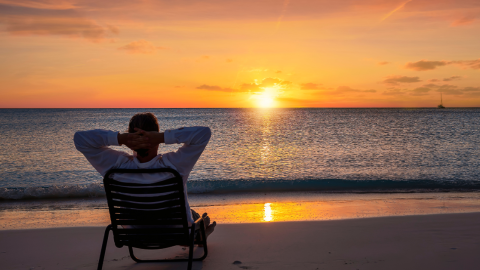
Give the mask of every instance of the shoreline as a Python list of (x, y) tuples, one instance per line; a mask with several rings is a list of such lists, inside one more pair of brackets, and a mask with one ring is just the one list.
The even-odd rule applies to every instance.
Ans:
[[(286, 193), (252, 194), (248, 193), (235, 196), (207, 195), (190, 196), (189, 200), (192, 208), (201, 213), (207, 212), (211, 218), (219, 224), (254, 223), (270, 223), (292, 221), (297, 222), (310, 221), (360, 219), (378, 217), (411, 216), (462, 213), (475, 213), (480, 212), (480, 193), (444, 193), (414, 194), (335, 194), (303, 193), (294, 192)], [(110, 224), (106, 199), (90, 199), (88, 200), (36, 201), (26, 203), (22, 202), (0, 203), (0, 230), (94, 226), (105, 226)]]
[[(416, 216), (386, 217), (339, 220), (257, 223), (241, 224), (219, 224), (214, 232), (208, 240), (209, 256), (202, 262), (194, 262), (193, 269), (217, 270), (266, 269), (449, 269), (475, 269), (480, 261), (477, 255), (480, 251), (479, 239), (480, 213), (443, 214)], [(0, 231), (0, 260), (6, 269), (95, 269), (97, 263), (104, 231), (104, 227), (75, 227), (73, 228), (58, 228)], [(126, 247), (116, 248), (110, 233), (103, 269), (183, 269), (187, 263), (155, 263), (139, 264), (130, 259)], [(138, 256), (144, 258), (168, 258), (185, 256), (187, 252), (180, 247), (174, 247), (164, 250), (135, 250)], [(202, 250), (196, 248), (195, 254), (200, 255)]]

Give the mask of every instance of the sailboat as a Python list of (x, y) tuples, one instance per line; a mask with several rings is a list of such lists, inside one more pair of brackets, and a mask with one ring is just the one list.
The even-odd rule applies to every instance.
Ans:
[(443, 102), (442, 93), (441, 94), (441, 101), (440, 105), (437, 106), (437, 108), (442, 109), (446, 108), (443, 106)]

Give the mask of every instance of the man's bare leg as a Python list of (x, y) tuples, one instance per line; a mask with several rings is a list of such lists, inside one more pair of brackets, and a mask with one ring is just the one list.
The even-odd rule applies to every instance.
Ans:
[(204, 213), (202, 216), (204, 220), (205, 227), (205, 231), (207, 238), (213, 232), (215, 228), (216, 224), (215, 220), (214, 222), (210, 224), (210, 218), (207, 213)]

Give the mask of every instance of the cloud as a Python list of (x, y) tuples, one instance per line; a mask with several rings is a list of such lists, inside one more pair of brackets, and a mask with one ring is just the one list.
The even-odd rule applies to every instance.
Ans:
[(451, 26), (459, 26), (472, 24), (475, 20), (475, 16), (466, 16), (464, 17), (459, 19), (452, 22)]
[(340, 86), (333, 90), (321, 91), (317, 92), (317, 94), (322, 95), (333, 95), (340, 96), (345, 94), (366, 93), (373, 93), (377, 92), (376, 90), (372, 89), (364, 90), (356, 89), (346, 86)]
[(52, 9), (56, 10), (65, 9), (71, 9), (76, 8), (75, 4), (68, 0), (33, 0), (35, 1), (29, 0), (0, 0), (1, 4), (13, 6), (17, 6), (33, 8), (42, 9)]
[(393, 95), (391, 96), (403, 95), (407, 93), (401, 89), (398, 89), (394, 88), (387, 91), (385, 91), (381, 94), (384, 95)]
[(219, 86), (213, 85), (208, 85), (204, 84), (195, 88), (198, 89), (212, 91), (218, 91), (229, 92), (234, 91), (233, 89), (229, 88), (223, 88)]
[(462, 91), (467, 92), (480, 92), (480, 87), (464, 87), (462, 90)]
[(257, 84), (253, 83), (249, 84), (251, 83), (243, 83), (240, 87), (241, 90), (249, 91), (250, 90), (255, 91), (259, 91), (260, 89), (260, 88)]
[(5, 25), (5, 31), (12, 35), (45, 35), (60, 36), (72, 38), (83, 38), (92, 42), (100, 42), (106, 39), (112, 34), (118, 34), (118, 29), (110, 25), (104, 27), (89, 19), (83, 16), (74, 9), (55, 9), (35, 8), (0, 4), (0, 23)]
[(450, 64), (458, 65), (464, 68), (476, 69), (480, 69), (480, 59), (477, 59), (473, 60), (465, 60), (455, 61), (451, 61)]
[(421, 60), (417, 62), (410, 62), (405, 65), (405, 68), (414, 70), (419, 71), (433, 70), (434, 69), (440, 66), (444, 66), (448, 64), (448, 62), (444, 61), (435, 61)]
[(335, 92), (340, 93), (352, 92), (363, 93), (374, 93), (377, 91), (373, 89), (365, 90), (354, 89), (347, 86), (339, 86), (336, 90)]
[(283, 89), (284, 88), (292, 84), (288, 81), (284, 81), (277, 78), (264, 78), (261, 83), (256, 83), (258, 82), (252, 83), (245, 83), (241, 85), (241, 89), (244, 90), (259, 91), (262, 89), (269, 87), (275, 87)]
[(439, 82), (442, 80), (436, 79), (431, 79), (427, 81), (431, 82)]
[(233, 62), (233, 59), (226, 59), (226, 62), (229, 63)]
[(301, 90), (320, 90), (321, 88), (320, 86), (323, 84), (309, 83), (304, 83), (302, 84), (301, 85)]
[(436, 91), (437, 92), (446, 93), (444, 94), (458, 95), (462, 95), (463, 93), (458, 87), (454, 85), (450, 85), (446, 84), (446, 85), (439, 86)]
[(381, 65), (385, 65), (390, 64), (390, 62), (382, 61), (383, 62), (379, 62), (376, 64)]
[(470, 94), (475, 93), (480, 93), (480, 87), (465, 87), (461, 88), (455, 85), (447, 84), (440, 85), (434, 84), (427, 84), (422, 86), (424, 87), (437, 89), (434, 91), (447, 94), (458, 95)]
[(465, 60), (443, 61), (435, 61), (421, 60), (417, 62), (410, 62), (405, 65), (405, 68), (414, 70), (419, 71), (423, 71), (436, 69), (437, 67), (449, 65), (456, 65), (462, 67), (466, 69), (480, 69), (480, 59), (477, 59), (473, 60)]
[(416, 88), (409, 94), (415, 96), (420, 96), (427, 95), (430, 90), (431, 92), (431, 89), (427, 87), (420, 87)]
[(262, 80), (261, 87), (270, 87), (274, 86), (278, 84), (281, 84), (281, 80), (274, 78), (266, 78)]
[(412, 83), (421, 82), (421, 79), (420, 81), (419, 77), (398, 76), (392, 76), (388, 77), (382, 82), (388, 84), (397, 85), (400, 83)]
[(137, 40), (139, 41), (135, 41), (128, 43), (128, 44), (118, 48), (118, 50), (122, 50), (130, 54), (153, 54), (158, 50), (165, 49), (167, 48), (162, 47), (158, 47), (154, 45), (150, 42), (145, 40)]
[(279, 74), (283, 72), (279, 70), (278, 70), (274, 73)]
[(443, 81), (449, 81), (458, 80), (464, 77), (460, 76), (450, 76), (452, 77), (444, 78)]

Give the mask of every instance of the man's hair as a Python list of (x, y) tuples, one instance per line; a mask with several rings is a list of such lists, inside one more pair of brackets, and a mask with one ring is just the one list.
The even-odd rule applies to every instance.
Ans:
[(137, 132), (133, 129), (135, 128), (139, 128), (145, 131), (155, 131), (159, 132), (159, 125), (157, 119), (155, 115), (149, 112), (146, 112), (142, 113), (136, 113), (130, 120), (128, 130), (129, 133), (132, 133)]

